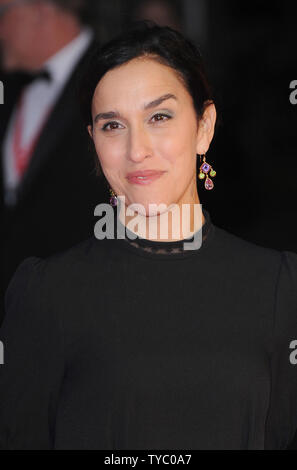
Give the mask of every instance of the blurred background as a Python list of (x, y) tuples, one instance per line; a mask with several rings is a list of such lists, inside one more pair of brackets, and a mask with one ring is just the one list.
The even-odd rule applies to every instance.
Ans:
[[(200, 47), (213, 88), (220, 124), (206, 159), (217, 172), (212, 192), (205, 190), (202, 182), (197, 181), (200, 201), (210, 213), (213, 223), (250, 241), (268, 247), (297, 252), (296, 201), (297, 142), (296, 135), (297, 105), (290, 102), (290, 83), (297, 79), (296, 2), (283, 2), (219, 0), (0, 0), (0, 14), (1, 80), (4, 85), (4, 104), (0, 105), (1, 184), (2, 294), (18, 264), (27, 256), (47, 256), (90, 236), (93, 231), (93, 206), (110, 198), (107, 189), (94, 177), (93, 158), (75, 99), (75, 78), (94, 39), (103, 43), (130, 26), (132, 20), (147, 19), (178, 29)], [(55, 56), (51, 62), (42, 59)]]
[[(206, 192), (201, 184), (200, 197), (203, 204), (209, 208), (214, 222), (252, 241), (272, 247), (297, 251), (296, 196), (297, 188), (295, 175), (297, 166), (295, 133), (297, 109), (289, 100), (290, 93), (289, 84), (297, 78), (296, 61), (296, 2), (288, 1), (278, 2), (221, 0), (86, 0), (82, 16), (83, 21), (91, 25), (98, 39), (103, 43), (128, 26), (131, 20), (146, 18), (178, 28), (199, 46), (207, 66), (209, 77), (214, 89), (221, 124), (206, 158), (217, 171), (214, 190)], [(5, 4), (10, 1), (0, 0)]]

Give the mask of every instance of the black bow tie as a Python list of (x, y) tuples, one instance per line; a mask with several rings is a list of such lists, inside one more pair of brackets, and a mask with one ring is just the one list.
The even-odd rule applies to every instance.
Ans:
[(23, 72), (21, 73), (22, 81), (24, 84), (26, 86), (38, 79), (42, 79), (47, 81), (50, 82), (52, 78), (50, 73), (48, 70), (44, 69), (40, 69), (40, 70), (32, 72)]

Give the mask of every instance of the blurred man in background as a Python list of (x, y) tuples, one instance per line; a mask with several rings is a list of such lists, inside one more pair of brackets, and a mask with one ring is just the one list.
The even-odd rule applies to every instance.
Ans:
[(181, 31), (182, 27), (181, 21), (180, 12), (175, 1), (169, 0), (140, 0), (135, 3), (132, 13), (132, 19), (135, 20), (144, 20), (144, 19), (153, 21), (162, 26), (168, 26), (174, 29)]
[(108, 190), (100, 179), (96, 178), (87, 132), (82, 123), (76, 93), (77, 75), (93, 45), (95, 33), (81, 21), (89, 0), (0, 0), (0, 36), (2, 80), (4, 84), (4, 104), (0, 105), (1, 199), (1, 228), (2, 234), (1, 251), (2, 277), (0, 323), (3, 318), (3, 295), (18, 264), (27, 256), (46, 256), (71, 246), (92, 235), (94, 223), (94, 207), (101, 202), (108, 202)]

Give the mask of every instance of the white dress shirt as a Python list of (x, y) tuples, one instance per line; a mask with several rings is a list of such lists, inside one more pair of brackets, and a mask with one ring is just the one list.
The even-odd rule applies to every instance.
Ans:
[[(37, 79), (26, 87), (25, 86), (23, 97), (23, 126), (21, 140), (22, 147), (30, 144), (44, 121), (49, 110), (54, 106), (63, 90), (66, 83), (78, 62), (88, 47), (94, 34), (90, 28), (84, 27), (78, 36), (46, 61), (41, 68), (47, 69), (51, 75), (51, 81), (47, 81), (42, 79)], [(17, 111), (15, 107), (10, 119), (3, 142), (2, 147), (4, 178), (5, 202), (8, 206), (16, 204), (16, 189), (19, 182), (19, 177), (14, 164), (13, 141)]]

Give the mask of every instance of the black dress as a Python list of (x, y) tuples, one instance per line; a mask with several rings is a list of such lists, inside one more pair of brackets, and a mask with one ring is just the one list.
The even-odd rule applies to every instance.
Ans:
[(155, 242), (144, 239), (89, 239), (66, 251), (42, 260), (35, 257), (28, 258), (20, 265), (11, 282), (6, 297), (6, 314), (0, 335), (4, 348), (4, 364), (0, 366), (0, 447), (7, 449), (284, 449), (292, 441), (297, 424), (297, 254), (265, 248), (244, 240), (213, 224), (207, 211), (203, 209), (206, 220), (202, 229), (203, 241), (199, 249), (184, 251), (182, 242)]

